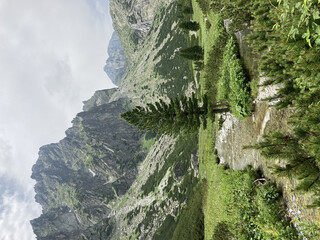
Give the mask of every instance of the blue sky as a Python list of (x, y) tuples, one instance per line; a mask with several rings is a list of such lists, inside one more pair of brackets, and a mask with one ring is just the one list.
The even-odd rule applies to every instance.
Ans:
[(30, 178), (32, 165), (36, 162), (39, 146), (58, 141), (64, 137), (64, 131), (71, 126), (71, 120), (82, 108), (82, 101), (86, 100), (92, 96), (95, 90), (114, 87), (102, 69), (107, 58), (107, 46), (113, 30), (111, 20), (108, 11), (108, 0), (0, 0), (0, 70), (1, 74), (0, 87), (0, 209), (0, 240), (26, 240), (35, 239), (29, 220), (39, 216), (41, 212), (40, 206), (34, 202), (34, 181)]

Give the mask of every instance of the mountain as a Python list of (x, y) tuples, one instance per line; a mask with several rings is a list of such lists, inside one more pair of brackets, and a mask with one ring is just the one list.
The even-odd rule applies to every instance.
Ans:
[(108, 47), (108, 53), (109, 57), (106, 62), (104, 69), (111, 81), (116, 85), (118, 85), (118, 81), (123, 77), (126, 72), (127, 65), (125, 55), (119, 38), (115, 32), (114, 32), (110, 40)]
[[(187, 42), (178, 26), (176, 1), (168, 0), (153, 2), (145, 0), (111, 0), (110, 7), (116, 33), (120, 39), (124, 54), (121, 58), (126, 60), (125, 74), (118, 75), (117, 65), (113, 68), (119, 88), (97, 91), (89, 100), (84, 102), (83, 112), (79, 113), (73, 121), (73, 126), (66, 131), (66, 137), (60, 141), (40, 148), (39, 157), (32, 170), (32, 178), (36, 180), (36, 201), (42, 205), (43, 211), (40, 217), (30, 222), (38, 239), (168, 239), (162, 236), (172, 236), (181, 211), (193, 194), (193, 188), (198, 182), (197, 135), (191, 135), (187, 138), (163, 136), (150, 132), (142, 132), (124, 122), (118, 115), (136, 105), (144, 105), (148, 102), (153, 102), (161, 98), (165, 101), (180, 94), (191, 94), (193, 86), (189, 62), (179, 56), (177, 49), (187, 46)], [(115, 36), (109, 44), (110, 51), (116, 54), (120, 53), (118, 40)]]
[[(73, 121), (73, 126), (66, 131), (66, 137), (58, 143), (41, 147), (37, 163), (33, 167), (32, 178), (37, 181), (35, 188), (37, 193), (36, 201), (42, 205), (44, 214), (39, 218), (31, 222), (37, 236), (46, 237), (42, 239), (80, 239), (80, 235), (90, 236), (90, 227), (102, 227), (112, 211), (108, 204), (112, 200), (126, 193), (137, 176), (137, 164), (143, 160), (146, 154), (142, 149), (141, 140), (143, 133), (134, 128), (118, 117), (124, 110), (125, 99), (120, 99), (112, 102), (101, 102), (99, 106), (85, 107), (86, 111), (79, 113)], [(108, 89), (103, 92), (108, 95)], [(65, 222), (70, 224), (61, 224)]]

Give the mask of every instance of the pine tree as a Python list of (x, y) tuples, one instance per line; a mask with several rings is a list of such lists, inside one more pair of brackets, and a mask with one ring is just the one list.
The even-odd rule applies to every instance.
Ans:
[(184, 13), (182, 14), (193, 14), (193, 8), (191, 7), (185, 7), (182, 12)]
[[(273, 170), (274, 173), (280, 176), (293, 177), (301, 181), (294, 190), (307, 192), (310, 191), (316, 193), (320, 187), (320, 171), (315, 157), (305, 150), (301, 143), (301, 139), (298, 137), (304, 137), (307, 133), (302, 130), (300, 131), (296, 131), (294, 135), (286, 135), (279, 132), (275, 132), (268, 136), (264, 136), (265, 140), (254, 146), (248, 146), (244, 148), (251, 148), (260, 150), (261, 154), (266, 157), (274, 159), (282, 159), (286, 161), (285, 166), (274, 165)], [(318, 203), (314, 202), (314, 204), (320, 204)]]
[(181, 56), (188, 59), (198, 61), (203, 59), (203, 55), (204, 53), (202, 47), (198, 46), (195, 46), (184, 49), (181, 49), (179, 52), (180, 56)]
[[(201, 119), (204, 119), (208, 113), (208, 100), (206, 96), (202, 99), (203, 103), (201, 107), (199, 101), (192, 93), (192, 97), (188, 98), (184, 96), (180, 98), (170, 99), (170, 103), (166, 103), (162, 100), (153, 104), (149, 103), (145, 107), (138, 106), (131, 110), (121, 114), (121, 117), (131, 124), (137, 127), (141, 130), (150, 130), (161, 133), (171, 135), (176, 135), (180, 133), (187, 133), (196, 131), (200, 125)], [(215, 113), (222, 113), (228, 111), (228, 108), (221, 108), (218, 106), (210, 112)]]
[(196, 22), (192, 21), (185, 21), (181, 23), (180, 22), (179, 26), (181, 29), (189, 31), (196, 31), (200, 29), (200, 25)]

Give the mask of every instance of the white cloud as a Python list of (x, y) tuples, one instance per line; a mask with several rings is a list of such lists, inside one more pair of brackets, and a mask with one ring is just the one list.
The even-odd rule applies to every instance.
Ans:
[[(39, 147), (45, 144), (57, 141), (64, 137), (64, 131), (71, 126), (71, 120), (82, 108), (82, 101), (91, 97), (95, 90), (114, 87), (103, 71), (103, 67), (107, 56), (107, 45), (113, 31), (110, 17), (107, 13), (107, 0), (14, 0), (0, 0), (0, 71), (1, 75), (0, 86), (0, 149), (0, 176), (9, 176), (20, 186), (19, 191), (23, 191), (23, 198), (18, 198), (19, 193), (5, 195), (5, 210), (0, 215), (0, 239), (21, 240), (25, 236), (31, 236), (31, 228), (29, 222), (31, 215), (26, 209), (38, 209), (33, 200), (32, 188), (34, 183), (30, 178), (32, 165), (36, 162)], [(22, 219), (19, 224), (27, 224), (22, 226), (14, 222), (14, 216)], [(20, 212), (16, 212), (16, 206), (19, 206)], [(27, 194), (25, 189), (30, 189)], [(2, 234), (7, 234), (7, 238)]]
[(31, 200), (30, 191), (22, 194), (22, 195), (16, 192), (11, 194), (9, 191), (5, 191), (1, 197), (0, 222), (0, 239), (3, 240), (26, 240), (35, 239), (35, 236), (31, 230), (30, 232), (30, 219), (38, 215), (40, 210), (38, 206), (34, 204)]

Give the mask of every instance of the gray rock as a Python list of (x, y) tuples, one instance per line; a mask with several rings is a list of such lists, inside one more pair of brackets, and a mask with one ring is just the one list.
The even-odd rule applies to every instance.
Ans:
[(111, 211), (107, 206), (109, 202), (125, 193), (129, 189), (136, 177), (138, 163), (146, 157), (141, 145), (142, 133), (125, 122), (119, 116), (124, 110), (125, 100), (121, 99), (116, 101), (92, 107), (83, 112), (79, 113), (73, 121), (73, 126), (66, 131), (66, 137), (58, 143), (47, 145), (40, 148), (38, 161), (32, 168), (32, 178), (37, 181), (35, 186), (36, 196), (36, 201), (43, 206), (43, 214), (38, 218), (31, 221), (35, 233), (39, 239), (81, 239), (81, 235), (90, 236), (89, 239), (98, 239), (94, 229), (104, 226), (101, 233), (106, 235), (106, 231), (112, 232), (112, 226), (105, 225), (106, 221), (114, 221), (108, 217)]
[(114, 89), (100, 90), (96, 91), (92, 97), (88, 100), (83, 102), (84, 103), (83, 110), (84, 111), (89, 111), (91, 108), (102, 105), (103, 104), (109, 103), (110, 100), (112, 96), (117, 90), (116, 88), (112, 88)]
[(109, 57), (106, 62), (104, 69), (111, 81), (116, 85), (118, 85), (120, 80), (125, 74), (127, 70), (127, 63), (124, 51), (123, 50), (120, 39), (119, 38), (115, 32), (114, 32), (110, 40), (108, 47), (108, 53)]

